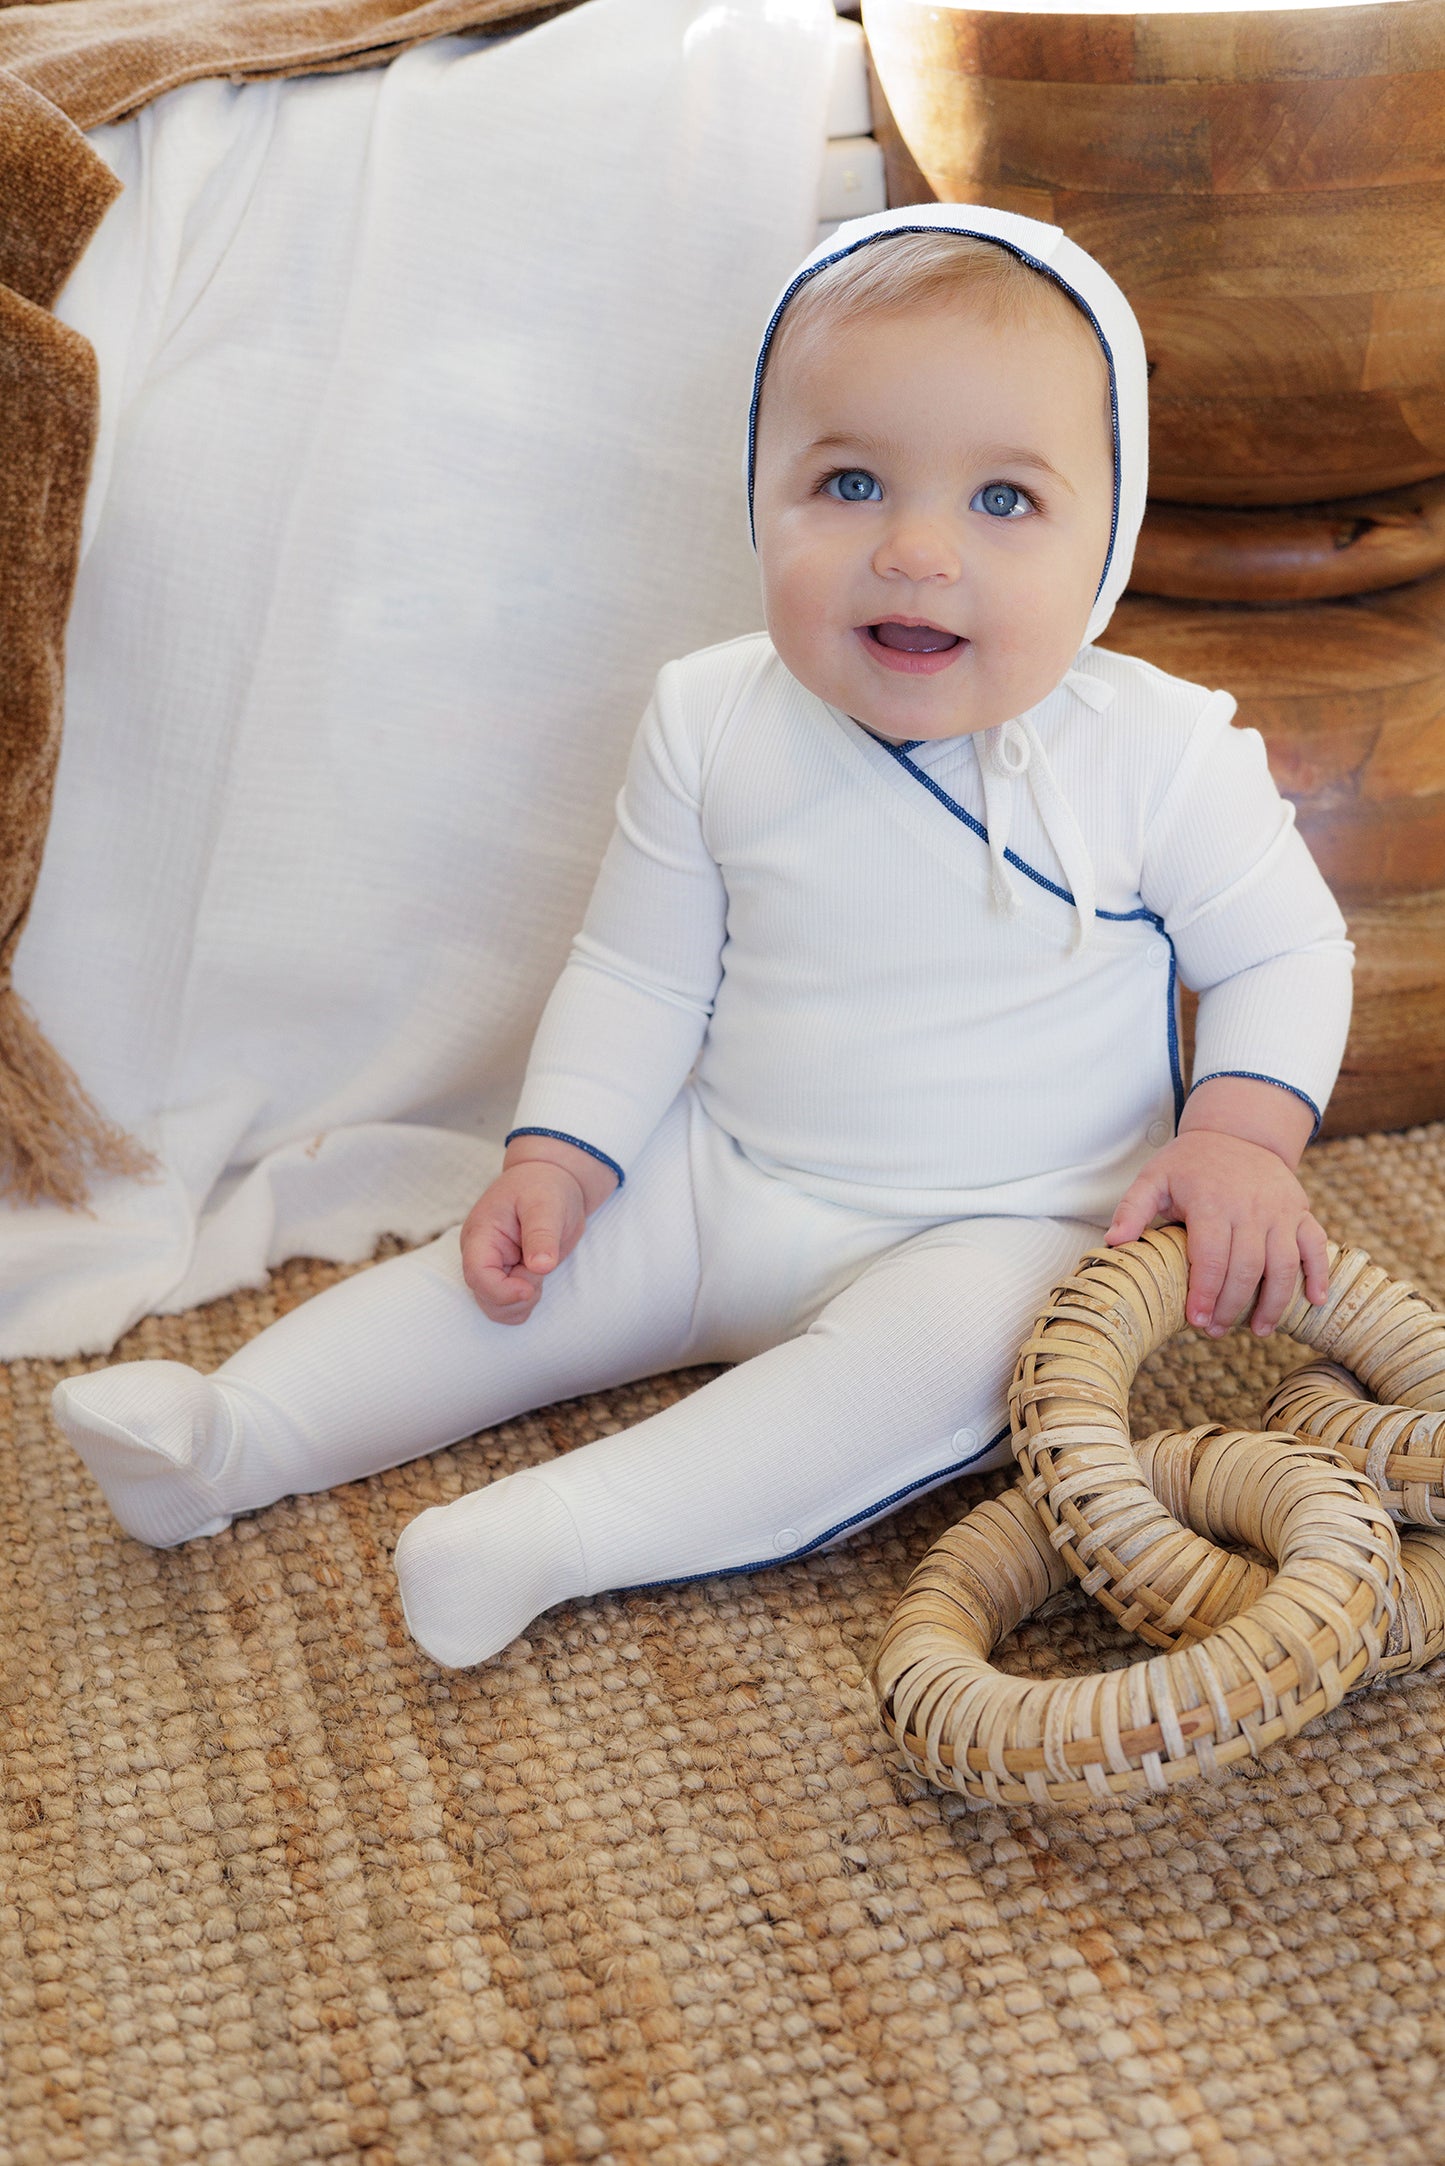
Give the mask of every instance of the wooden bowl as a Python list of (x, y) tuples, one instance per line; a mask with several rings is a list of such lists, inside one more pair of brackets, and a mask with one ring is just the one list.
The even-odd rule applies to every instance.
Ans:
[(1439, 0), (1239, 12), (1082, 14), (997, 11), (936, 4), (938, 0), (865, 0), (864, 19), (877, 81), (891, 204), (937, 198), (990, 203), (1059, 224), (1122, 284), (1141, 320), (1151, 365), (1151, 495), (1184, 503), (1244, 505), (1317, 501), (1402, 486), (1445, 471), (1445, 8)]

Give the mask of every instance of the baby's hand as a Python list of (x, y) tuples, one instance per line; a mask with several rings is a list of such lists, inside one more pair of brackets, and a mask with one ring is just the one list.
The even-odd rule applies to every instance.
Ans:
[(461, 1244), (464, 1279), (481, 1307), (493, 1321), (512, 1324), (525, 1322), (537, 1304), (545, 1277), (576, 1247), (586, 1224), (586, 1205), (582, 1186), (571, 1172), (546, 1161), (528, 1161), (507, 1166), (485, 1191), (462, 1226)]
[(1184, 1130), (1151, 1159), (1120, 1201), (1105, 1238), (1113, 1246), (1138, 1238), (1156, 1215), (1185, 1223), (1190, 1267), (1186, 1306), (1188, 1321), (1215, 1337), (1222, 1336), (1254, 1303), (1250, 1327), (1260, 1336), (1269, 1335), (1291, 1300), (1303, 1265), (1307, 1298), (1318, 1306), (1328, 1291), (1326, 1235), (1310, 1212), (1307, 1194), (1283, 1158), (1266, 1145), (1200, 1126)]

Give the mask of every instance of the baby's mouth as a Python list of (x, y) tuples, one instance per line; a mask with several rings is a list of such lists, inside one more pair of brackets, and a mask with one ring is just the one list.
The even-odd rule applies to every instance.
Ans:
[(866, 627), (867, 636), (876, 643), (897, 652), (920, 654), (932, 654), (944, 652), (961, 644), (960, 636), (925, 622), (904, 622), (896, 620), (882, 620)]

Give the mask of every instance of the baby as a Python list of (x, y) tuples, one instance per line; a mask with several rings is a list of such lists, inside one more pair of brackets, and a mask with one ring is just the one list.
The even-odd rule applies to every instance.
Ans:
[[(438, 1663), (486, 1659), (553, 1603), (603, 1590), (757, 1569), (831, 1545), (936, 1484), (1007, 1458), (1006, 1391), (1019, 1345), (1053, 1285), (1093, 1243), (1134, 1239), (1158, 1213), (1187, 1225), (1190, 1320), (1216, 1335), (1246, 1312), (1268, 1333), (1298, 1283), (1324, 1298), (1325, 1244), (1294, 1171), (1334, 1080), (1348, 1026), (1351, 953), (1343, 922), (1270, 780), (1259, 736), (1229, 727), (1234, 701), (1093, 645), (1126, 583), (1146, 489), (1146, 364), (1136, 321), (1113, 281), (1055, 228), (974, 206), (928, 205), (846, 225), (807, 262), (777, 304), (757, 363), (748, 473), (768, 629), (666, 666), (638, 737), (588, 917), (540, 1023), (502, 1170), (459, 1230), (336, 1286), (262, 1334), (209, 1378), (167, 1361), (126, 1364), (61, 1384), (55, 1411), (128, 1531), (161, 1546), (220, 1531), (235, 1514), (378, 1472), (540, 1405), (690, 1363), (735, 1365), (652, 1419), (418, 1515), (395, 1555), (408, 1627)], [(1186, 1096), (1178, 1054), (1176, 969), (1200, 994), (1195, 1086)]]

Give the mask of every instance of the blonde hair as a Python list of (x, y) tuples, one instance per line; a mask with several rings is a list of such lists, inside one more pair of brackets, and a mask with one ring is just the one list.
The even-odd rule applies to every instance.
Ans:
[(896, 313), (937, 304), (963, 302), (980, 309), (994, 322), (1017, 323), (1061, 314), (1085, 332), (1107, 375), (1104, 351), (1088, 317), (1066, 288), (998, 242), (938, 229), (888, 235), (826, 265), (803, 283), (787, 306), (770, 345), (763, 377), (797, 337), (812, 329), (837, 326), (866, 316)]

